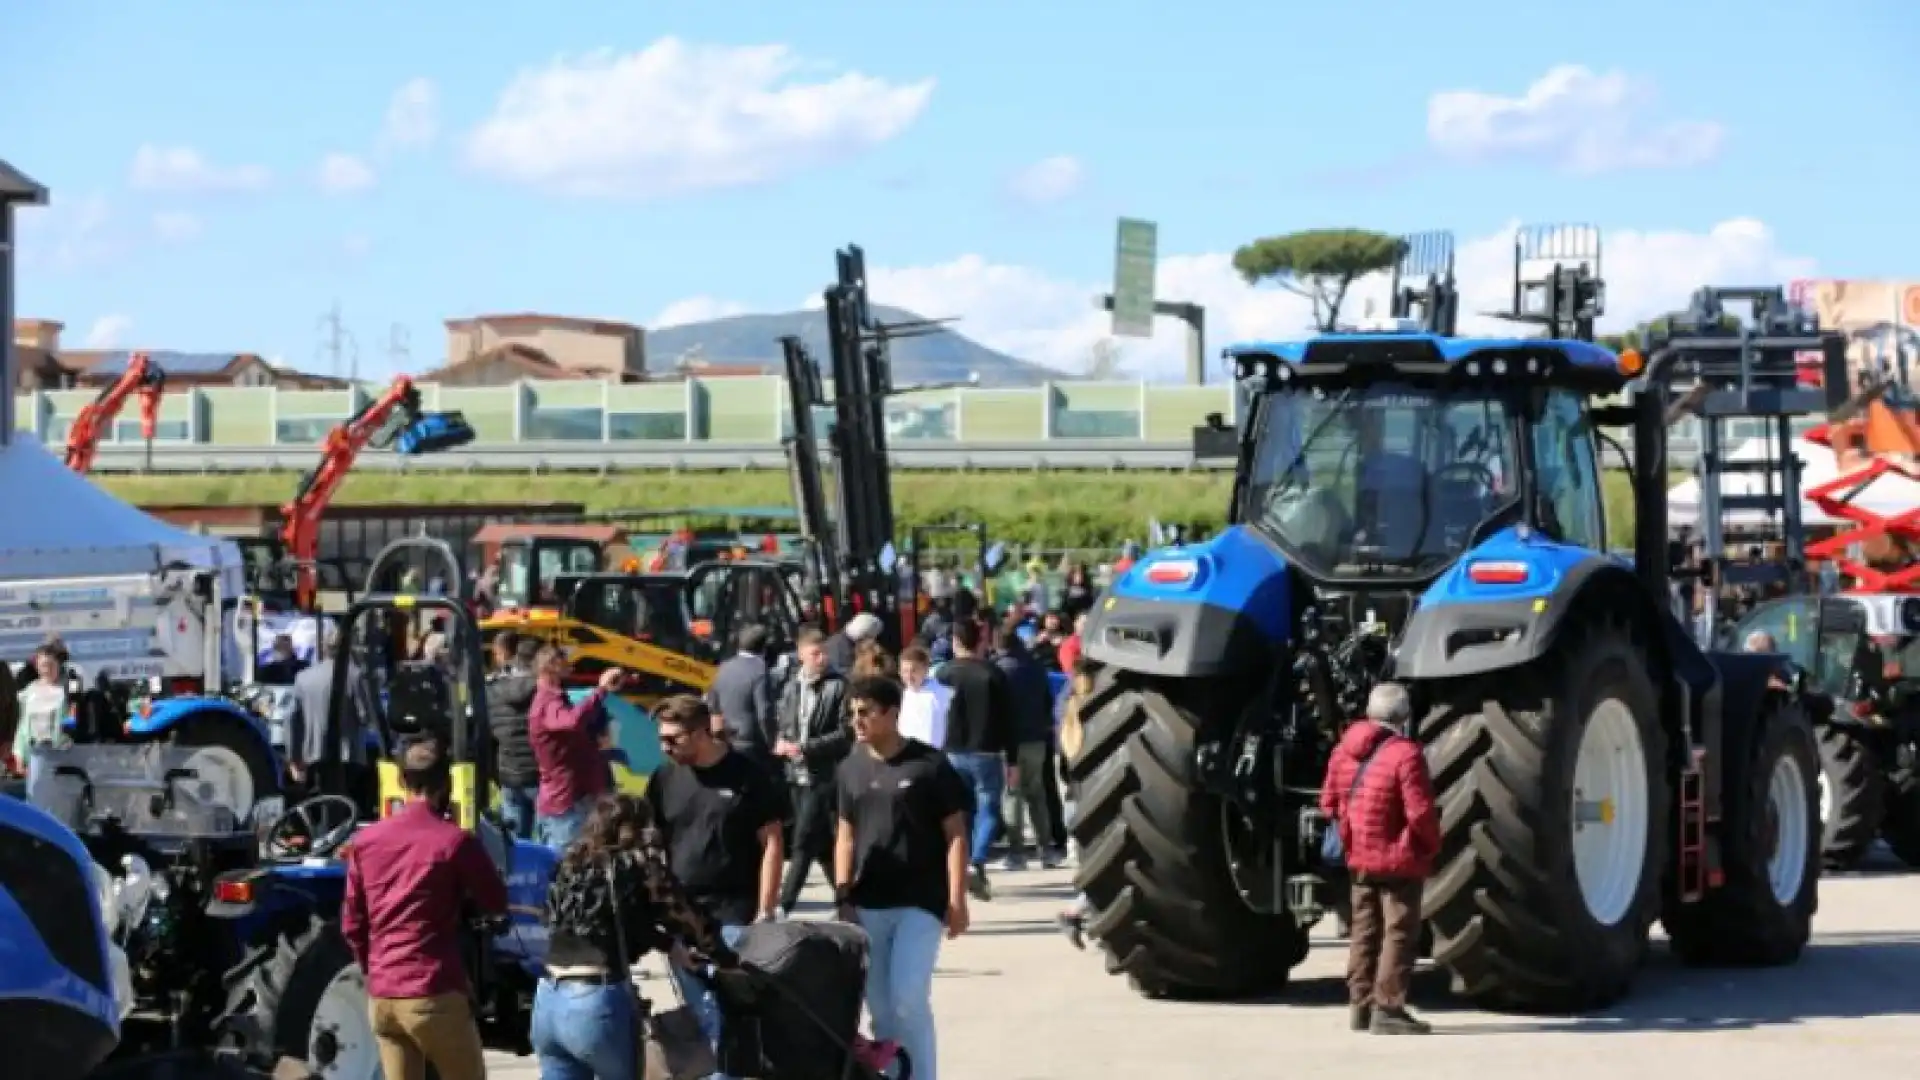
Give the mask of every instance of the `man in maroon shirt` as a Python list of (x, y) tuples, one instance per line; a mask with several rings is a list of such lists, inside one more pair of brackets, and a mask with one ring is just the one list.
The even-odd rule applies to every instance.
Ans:
[(340, 928), (351, 951), (366, 976), (371, 1019), (386, 1080), (425, 1080), (430, 1064), (440, 1080), (484, 1080), (483, 1047), (470, 1003), (470, 987), (461, 956), (462, 927), (468, 913), (500, 917), (508, 910), (504, 883), (478, 839), (446, 818), (451, 791), (451, 767), (437, 741), (420, 740), (402, 750), (402, 779), (410, 801), (396, 815), (358, 831), (349, 850)]
[(625, 674), (616, 667), (602, 673), (595, 691), (576, 705), (569, 704), (565, 682), (570, 667), (563, 651), (553, 645), (544, 646), (535, 658), (537, 684), (528, 719), (529, 734), (539, 774), (536, 808), (536, 834), (542, 844), (563, 852), (581, 829), (596, 798), (610, 788), (610, 771), (601, 750), (599, 732), (606, 727), (604, 699), (622, 683)]

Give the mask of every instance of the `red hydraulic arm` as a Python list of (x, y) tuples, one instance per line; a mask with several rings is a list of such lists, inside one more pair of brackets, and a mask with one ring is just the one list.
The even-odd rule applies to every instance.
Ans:
[(165, 372), (144, 352), (131, 353), (124, 371), (80, 411), (69, 429), (66, 450), (66, 465), (80, 474), (88, 473), (96, 457), (101, 439), (110, 432), (127, 400), (136, 394), (140, 395), (142, 432), (150, 450), (155, 434), (165, 381)]
[(332, 429), (323, 440), (320, 462), (301, 480), (292, 500), (282, 508), (283, 522), (281, 537), (287, 556), (296, 567), (296, 602), (301, 611), (312, 611), (317, 603), (318, 579), (314, 561), (318, 558), (321, 523), (328, 506), (362, 452), (386, 432), (397, 411), (409, 422), (420, 414), (420, 395), (412, 380), (402, 374), (379, 396), (352, 417)]

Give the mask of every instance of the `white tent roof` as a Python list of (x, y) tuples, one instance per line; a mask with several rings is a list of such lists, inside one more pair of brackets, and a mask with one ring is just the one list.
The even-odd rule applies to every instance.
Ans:
[[(1805, 492), (1838, 477), (1833, 452), (1824, 446), (1796, 438), (1791, 448), (1802, 464), (1800, 479), (1803, 523), (1811, 527), (1831, 527), (1843, 524), (1803, 497)], [(1852, 500), (1853, 504), (1883, 515), (1892, 515), (1920, 506), (1920, 483), (1891, 472), (1878, 478)], [(1671, 526), (1695, 525), (1699, 514), (1700, 480), (1692, 477), (1669, 490), (1669, 518)], [(1759, 474), (1739, 473), (1720, 477), (1721, 496), (1765, 493), (1768, 478)], [(1753, 461), (1765, 458), (1770, 452), (1769, 439), (1754, 439), (1742, 444), (1726, 454), (1731, 461)], [(1756, 511), (1744, 510), (1728, 514), (1726, 523), (1735, 526), (1765, 526), (1768, 516)], [(1776, 486), (1780, 479), (1776, 476), (1771, 479)]]
[(112, 496), (66, 466), (29, 433), (16, 431), (11, 444), (0, 448), (0, 581), (151, 573), (174, 565), (221, 570), (224, 594), (235, 597), (244, 589), (243, 558), (234, 543), (177, 529)]

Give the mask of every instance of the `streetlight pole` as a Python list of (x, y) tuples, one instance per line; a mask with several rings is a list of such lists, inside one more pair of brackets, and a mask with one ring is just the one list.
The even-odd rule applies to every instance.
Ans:
[[(1205, 307), (1194, 303), (1154, 300), (1154, 315), (1178, 319), (1186, 325), (1188, 334), (1186, 365), (1187, 382), (1193, 385), (1205, 385)], [(1106, 311), (1113, 311), (1114, 298), (1111, 292), (1094, 297), (1094, 307)]]

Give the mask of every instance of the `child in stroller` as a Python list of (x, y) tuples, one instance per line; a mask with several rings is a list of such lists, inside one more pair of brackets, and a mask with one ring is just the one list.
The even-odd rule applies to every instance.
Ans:
[(907, 1080), (913, 1073), (906, 1052), (893, 1043), (868, 1040), (859, 1030), (865, 991), (869, 949), (865, 932), (857, 926), (835, 922), (791, 921), (755, 924), (744, 931), (735, 947), (741, 961), (737, 970), (713, 974), (715, 995), (724, 1016), (720, 1066), (727, 1075), (751, 1080)]

